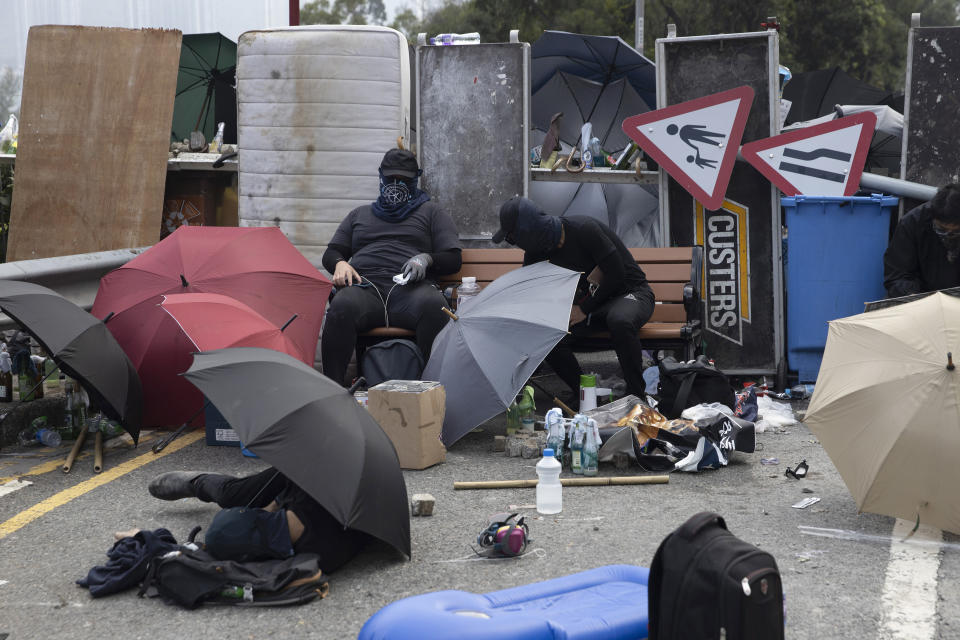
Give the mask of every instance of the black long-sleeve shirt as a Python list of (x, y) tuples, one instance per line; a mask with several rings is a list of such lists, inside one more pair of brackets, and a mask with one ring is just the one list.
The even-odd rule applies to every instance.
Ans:
[(592, 218), (584, 216), (568, 216), (561, 218), (564, 229), (563, 246), (542, 254), (525, 252), (524, 265), (546, 260), (558, 266), (582, 272), (581, 289), (587, 291), (586, 277), (597, 266), (603, 275), (600, 285), (592, 295), (580, 298), (579, 306), (583, 312), (589, 314), (612, 297), (630, 292), (648, 291), (653, 296), (645, 275), (619, 237), (607, 226)]
[(884, 255), (884, 284), (889, 298), (953, 287), (960, 286), (960, 259), (950, 263), (947, 249), (932, 227), (933, 215), (927, 203), (913, 209), (902, 218), (898, 224), (893, 237)]

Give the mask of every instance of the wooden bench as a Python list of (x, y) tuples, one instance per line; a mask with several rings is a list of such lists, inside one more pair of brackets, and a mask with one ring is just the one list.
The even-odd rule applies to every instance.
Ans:
[[(637, 248), (629, 249), (636, 261), (643, 270), (658, 302), (649, 322), (640, 329), (639, 335), (645, 349), (663, 349), (680, 351), (685, 359), (692, 359), (698, 350), (702, 325), (701, 283), (702, 275), (702, 247)], [(522, 266), (523, 250), (510, 248), (493, 248), (489, 249), (464, 249), (462, 253), (462, 266), (460, 272), (439, 278), (438, 284), (443, 288), (459, 285), (463, 276), (475, 276), (482, 287), (505, 273)], [(413, 331), (394, 327), (380, 327), (360, 335), (358, 346), (362, 347), (383, 339), (414, 336)], [(612, 349), (609, 332), (597, 332), (585, 337), (578, 337), (574, 347)]]

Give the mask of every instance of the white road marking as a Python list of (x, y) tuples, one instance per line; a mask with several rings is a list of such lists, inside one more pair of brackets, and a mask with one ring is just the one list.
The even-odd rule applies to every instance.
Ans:
[(30, 481), (10, 480), (7, 483), (0, 485), (0, 497), (9, 494), (32, 484)]
[(915, 523), (897, 519), (893, 531), (893, 540), (890, 547), (890, 561), (887, 567), (881, 602), (880, 638), (903, 640), (930, 640), (936, 638), (937, 630), (936, 616), (937, 584), (941, 546), (943, 538), (941, 530), (922, 525), (910, 538), (933, 544), (913, 545), (901, 542), (912, 530)]

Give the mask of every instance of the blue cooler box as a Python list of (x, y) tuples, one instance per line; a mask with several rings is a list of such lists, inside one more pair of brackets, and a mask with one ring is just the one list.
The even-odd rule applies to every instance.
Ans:
[(883, 256), (888, 243), (891, 209), (898, 204), (898, 198), (874, 193), (868, 197), (790, 196), (781, 199), (788, 231), (785, 257), (787, 312), (787, 353), (789, 368), (797, 373), (800, 383), (815, 382), (822, 359), (828, 331), (828, 321), (862, 313), (866, 302), (882, 299), (887, 294), (883, 285)]
[(241, 443), (237, 434), (224, 417), (210, 402), (206, 402), (204, 413), (206, 429), (206, 444), (216, 446), (229, 446), (240, 447)]

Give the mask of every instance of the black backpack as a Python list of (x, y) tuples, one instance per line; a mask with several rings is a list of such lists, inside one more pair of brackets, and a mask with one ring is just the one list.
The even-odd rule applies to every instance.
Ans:
[(771, 554), (739, 539), (727, 530), (724, 519), (716, 513), (702, 512), (692, 517), (663, 540), (654, 556), (650, 571), (648, 591), (649, 640), (673, 640), (678, 639), (775, 640), (784, 638), (784, 605), (781, 580), (777, 565)]
[(425, 365), (422, 353), (417, 345), (410, 340), (400, 338), (383, 341), (372, 345), (364, 351), (360, 365), (360, 374), (365, 378), (367, 386), (371, 387), (388, 380), (419, 380)]
[(319, 597), (327, 597), (328, 584), (319, 567), (319, 556), (311, 553), (302, 553), (283, 559), (239, 562), (218, 560), (204, 550), (182, 546), (180, 551), (153, 558), (138, 595), (160, 595), (164, 600), (191, 610), (203, 604), (247, 606), (269, 606), (303, 604)]
[(679, 418), (684, 409), (698, 404), (718, 402), (734, 409), (736, 401), (735, 394), (728, 377), (703, 355), (699, 355), (695, 360), (679, 362), (672, 357), (663, 358), (659, 364), (658, 411), (669, 419)]

